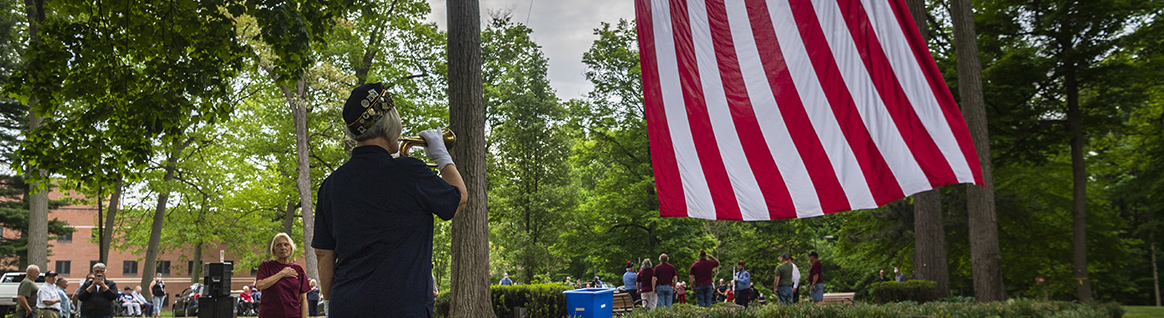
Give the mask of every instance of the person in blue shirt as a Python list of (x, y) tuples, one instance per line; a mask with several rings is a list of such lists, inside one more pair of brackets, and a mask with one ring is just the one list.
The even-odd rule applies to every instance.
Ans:
[(737, 304), (747, 308), (750, 297), (751, 299), (749, 290), (751, 287), (750, 273), (745, 270), (745, 264), (743, 260), (740, 260), (737, 264), (735, 272), (733, 276), (733, 288), (735, 291), (735, 300)]
[(628, 294), (632, 297), (632, 301), (638, 301), (642, 295), (639, 295), (636, 284), (637, 273), (634, 270), (634, 264), (631, 262), (627, 262), (626, 267), (626, 272), (622, 277), (624, 284), (624, 288)]
[(503, 273), (503, 278), (500, 280), (499, 285), (513, 285), (513, 282), (509, 277), (507, 273)]

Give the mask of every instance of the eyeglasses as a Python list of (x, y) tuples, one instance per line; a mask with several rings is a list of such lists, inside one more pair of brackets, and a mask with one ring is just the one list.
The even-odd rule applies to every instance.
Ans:
[(368, 91), (368, 96), (361, 101), (361, 105), (366, 109), (357, 120), (347, 125), (350, 126), (356, 126), (357, 135), (361, 134), (372, 127), (374, 123), (384, 116), (382, 114), (394, 108), (394, 102), (385, 89), (378, 92), (374, 89)]

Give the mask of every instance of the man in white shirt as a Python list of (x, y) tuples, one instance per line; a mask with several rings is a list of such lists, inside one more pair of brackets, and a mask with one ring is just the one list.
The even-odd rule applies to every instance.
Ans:
[(38, 290), (37, 295), (36, 306), (38, 314), (37, 318), (59, 318), (59, 314), (61, 309), (61, 299), (57, 290), (59, 288), (55, 285), (58, 275), (53, 271), (48, 271), (45, 275), (45, 282)]
[(801, 274), (798, 269), (796, 265), (792, 262), (793, 272), (792, 270), (793, 292), (794, 290), (792, 303), (795, 304), (799, 299), (799, 282), (801, 278)]
[(142, 295), (142, 286), (137, 286), (132, 294), (134, 300), (140, 304), (142, 312), (147, 315), (152, 315), (154, 310), (154, 304), (150, 303), (149, 299), (148, 299)]

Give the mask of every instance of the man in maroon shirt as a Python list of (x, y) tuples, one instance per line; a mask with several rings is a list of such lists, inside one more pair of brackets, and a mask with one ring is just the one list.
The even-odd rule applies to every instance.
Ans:
[(677, 275), (675, 268), (669, 262), (669, 256), (666, 254), (661, 254), (659, 258), (660, 264), (654, 267), (654, 280), (653, 282), (658, 300), (659, 307), (670, 308), (674, 300), (674, 286), (673, 288), (674, 279)]
[[(713, 303), (713, 269), (720, 265), (719, 260), (712, 255), (708, 255), (705, 251), (701, 251), (699, 255), (699, 260), (692, 265), (690, 269), (690, 279), (693, 283), (698, 305), (702, 307), (710, 307)], [(707, 260), (708, 256), (713, 260)]]
[(815, 251), (808, 254), (811, 262), (812, 262), (808, 278), (810, 288), (811, 302), (818, 303), (823, 301), (823, 294), (824, 282), (822, 277), (823, 267), (818, 259), (818, 255)]

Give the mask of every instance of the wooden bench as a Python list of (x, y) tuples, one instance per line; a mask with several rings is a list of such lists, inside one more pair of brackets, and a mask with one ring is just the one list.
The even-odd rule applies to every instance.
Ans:
[(617, 293), (613, 295), (613, 305), (612, 303), (613, 313), (620, 315), (631, 313), (634, 309), (635, 304), (632, 297), (627, 293)]
[(836, 303), (852, 305), (854, 302), (855, 293), (824, 293), (822, 303)]

